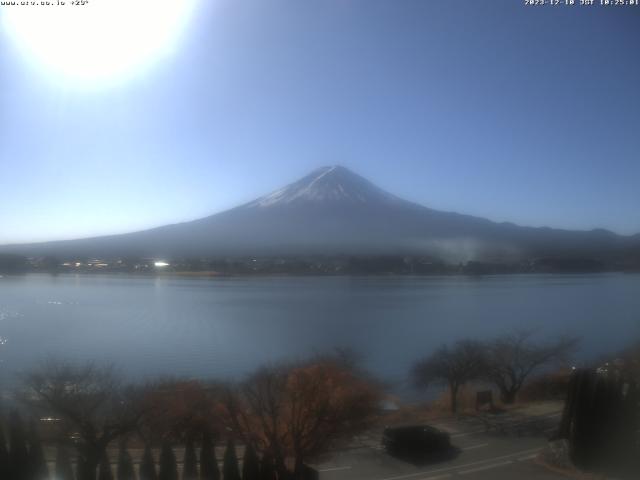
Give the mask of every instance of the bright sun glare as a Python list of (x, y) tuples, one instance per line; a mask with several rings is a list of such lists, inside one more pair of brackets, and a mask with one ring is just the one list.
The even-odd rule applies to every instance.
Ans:
[[(3, 7), (2, 14), (4, 27), (13, 40), (33, 59), (61, 76), (89, 83), (113, 80), (131, 74), (171, 51), (192, 13), (197, 0), (90, 0), (86, 5), (75, 5), (69, 0), (63, 6), (25, 6)], [(53, 5), (58, 0), (49, 0)]]

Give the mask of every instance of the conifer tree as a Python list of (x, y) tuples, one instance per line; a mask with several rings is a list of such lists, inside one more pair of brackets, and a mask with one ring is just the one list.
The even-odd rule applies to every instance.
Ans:
[(41, 441), (40, 440), (36, 425), (33, 421), (30, 425), (29, 434), (28, 466), (29, 472), (28, 478), (31, 480), (49, 480), (49, 473)]
[(24, 427), (21, 418), (17, 412), (13, 412), (10, 417), (9, 422), (9, 441), (10, 445), (9, 454), (9, 477), (12, 480), (29, 480), (29, 466), (28, 464), (29, 458)]
[(147, 445), (144, 452), (140, 465), (139, 472), (139, 480), (156, 480), (158, 479), (156, 471), (155, 462), (151, 448)]
[(58, 445), (56, 454), (55, 475), (55, 480), (74, 480), (74, 476), (71, 461), (68, 450), (63, 445)]
[(106, 451), (105, 451), (101, 459), (99, 466), (98, 480), (114, 480), (111, 468), (111, 464), (110, 460)]
[(215, 446), (211, 434), (207, 431), (203, 436), (202, 446), (200, 456), (200, 480), (220, 480), (220, 473), (215, 452)]
[(128, 451), (125, 444), (121, 444), (119, 452), (117, 471), (117, 480), (135, 480), (135, 473), (133, 463), (131, 456)]
[(241, 480), (239, 469), (238, 462), (235, 450), (235, 446), (232, 440), (230, 439), (227, 444), (226, 450), (224, 455), (223, 466), (223, 476), (224, 480)]
[(242, 476), (242, 480), (260, 480), (260, 469), (259, 460), (255, 451), (255, 450), (250, 442), (245, 449), (243, 461)]
[(276, 472), (273, 457), (267, 449), (263, 455), (261, 462), (260, 469), (260, 480), (277, 480)]
[(158, 477), (158, 480), (178, 480), (177, 461), (171, 445), (167, 440), (163, 444), (160, 457), (160, 465)]
[(183, 472), (183, 480), (198, 480), (197, 457), (195, 449), (193, 440), (189, 438), (186, 444), (184, 453)]
[(3, 431), (0, 426), (0, 478), (9, 478), (9, 454), (6, 443)]
[(82, 452), (79, 451), (77, 456), (76, 475), (77, 480), (88, 480), (95, 479), (95, 471), (92, 472)]

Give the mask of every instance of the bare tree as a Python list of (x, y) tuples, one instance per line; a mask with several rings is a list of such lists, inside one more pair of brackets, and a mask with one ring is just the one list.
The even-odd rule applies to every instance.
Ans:
[(296, 463), (296, 473), (300, 472), (304, 462), (309, 457), (315, 457), (328, 449), (335, 439), (349, 437), (367, 428), (379, 402), (378, 392), (369, 380), (358, 375), (343, 364), (324, 359), (320, 363), (311, 364), (294, 369), (289, 375), (288, 381), (289, 411), (289, 433)]
[(518, 393), (529, 376), (541, 368), (566, 361), (578, 344), (578, 339), (571, 337), (562, 337), (555, 341), (547, 343), (535, 343), (532, 338), (533, 331), (521, 331), (500, 337), (488, 344), (487, 349), (487, 359), (485, 373), (486, 378), (498, 387), (502, 402), (506, 404), (512, 404), (515, 400)]
[(326, 451), (334, 442), (352, 435), (367, 427), (378, 404), (379, 397), (376, 387), (365, 377), (336, 356), (317, 358), (301, 364), (267, 368), (258, 371), (238, 388), (230, 392), (225, 403), (229, 419), (235, 431), (249, 432), (250, 438), (245, 439), (273, 457), (280, 477), (288, 478), (287, 458), (294, 459), (294, 474), (299, 476), (305, 462)]
[(457, 341), (452, 347), (444, 345), (438, 349), (432, 354), (414, 365), (411, 373), (416, 385), (424, 388), (433, 383), (438, 383), (448, 385), (450, 392), (450, 406), (452, 414), (458, 411), (458, 404), (457, 400), (459, 389), (468, 382), (479, 378), (483, 372), (485, 363), (484, 346), (479, 342), (468, 340)]
[(286, 402), (286, 367), (264, 367), (255, 372), (246, 382), (237, 386), (231, 386), (227, 389), (224, 401), (230, 430), (241, 436), (246, 444), (252, 444), (263, 451), (271, 450), (276, 468), (282, 477), (287, 475), (286, 462), (286, 436), (284, 430), (285, 419), (283, 410)]
[(25, 386), (24, 397), (32, 406), (62, 419), (66, 431), (73, 430), (79, 437), (78, 452), (80, 456), (80, 464), (85, 467), (78, 474), (79, 480), (94, 480), (97, 468), (109, 443), (121, 436), (135, 430), (143, 414), (140, 392), (134, 388), (123, 385), (112, 367), (100, 367), (93, 364), (77, 365), (61, 361), (51, 360), (29, 374), (24, 379)]
[(219, 385), (212, 383), (204, 383), (196, 380), (162, 379), (150, 384), (145, 387), (144, 403), (145, 411), (141, 424), (140, 435), (147, 441), (161, 441), (170, 439), (181, 442), (191, 440), (202, 435), (206, 430), (215, 433), (220, 429), (217, 408), (219, 408), (222, 389)]

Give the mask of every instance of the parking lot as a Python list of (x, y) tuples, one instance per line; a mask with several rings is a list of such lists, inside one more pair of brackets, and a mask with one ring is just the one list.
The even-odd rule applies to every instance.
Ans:
[(453, 420), (433, 423), (432, 425), (449, 432), (456, 451), (447, 459), (423, 464), (413, 464), (393, 457), (386, 453), (380, 443), (381, 430), (372, 432), (360, 438), (348, 448), (332, 454), (316, 466), (322, 480), (437, 480), (457, 477), (475, 479), (560, 479), (566, 477), (549, 471), (535, 461), (539, 453), (546, 444), (548, 436), (556, 426), (560, 416), (558, 412), (535, 417), (535, 423), (529, 419), (529, 428), (522, 428), (523, 423), (520, 419), (498, 418), (495, 425), (488, 425), (479, 419)]

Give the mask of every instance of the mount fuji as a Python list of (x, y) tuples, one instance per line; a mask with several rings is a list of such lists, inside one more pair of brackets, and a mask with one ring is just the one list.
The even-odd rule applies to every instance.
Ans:
[(76, 240), (0, 247), (1, 252), (33, 256), (54, 255), (64, 258), (141, 256), (158, 258), (217, 257), (256, 255), (296, 255), (371, 254), (428, 255), (452, 262), (492, 259), (512, 261), (541, 256), (586, 256), (607, 260), (624, 258), (640, 251), (640, 236), (621, 236), (605, 230), (577, 231), (519, 226), (509, 223), (498, 223), (478, 217), (434, 210), (402, 199), (381, 189), (364, 178), (341, 166), (321, 167), (295, 182), (246, 204), (202, 219), (133, 233)]

